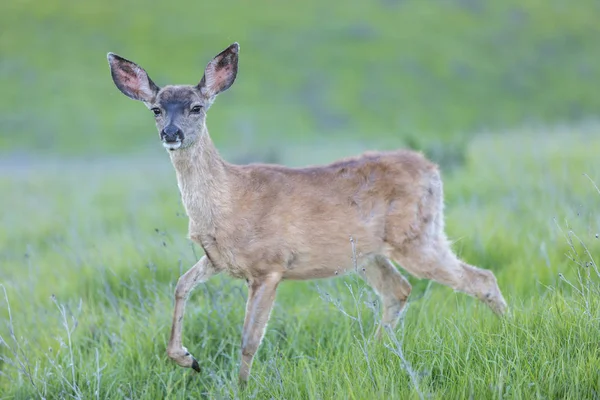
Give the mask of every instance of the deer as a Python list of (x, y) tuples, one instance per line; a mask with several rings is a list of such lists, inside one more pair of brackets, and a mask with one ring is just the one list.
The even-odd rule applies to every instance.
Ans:
[(498, 315), (503, 315), (508, 308), (492, 271), (467, 264), (456, 256), (445, 233), (443, 188), (440, 169), (420, 152), (406, 149), (382, 152), (369, 152), (325, 165), (292, 168), (280, 165), (255, 163), (244, 165), (232, 164), (223, 159), (210, 138), (206, 122), (207, 112), (218, 95), (231, 87), (237, 77), (240, 46), (236, 41), (208, 62), (199, 84), (157, 86), (140, 66), (113, 53), (107, 55), (112, 79), (119, 90), (129, 98), (143, 102), (153, 114), (162, 144), (167, 151), (175, 171), (182, 203), (189, 220), (188, 237), (203, 249), (205, 255), (177, 280), (170, 338), (166, 350), (168, 357), (180, 366), (201, 372), (199, 363), (182, 344), (184, 310), (188, 296), (197, 285), (222, 272), (246, 282), (248, 291), (245, 315), (241, 334), (240, 385), (248, 381), (254, 358), (263, 339), (274, 303), (278, 286), (285, 280), (306, 280), (336, 277), (356, 271), (380, 298), (382, 315), (375, 334), (380, 339), (383, 330), (395, 328), (411, 292), (411, 284), (396, 267), (394, 262), (416, 278), (431, 280), (479, 299)]

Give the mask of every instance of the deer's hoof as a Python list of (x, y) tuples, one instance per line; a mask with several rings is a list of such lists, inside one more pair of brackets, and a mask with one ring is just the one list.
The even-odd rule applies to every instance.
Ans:
[(201, 372), (200, 366), (199, 365), (196, 359), (192, 357), (192, 363), (191, 368), (195, 371), (199, 373)]

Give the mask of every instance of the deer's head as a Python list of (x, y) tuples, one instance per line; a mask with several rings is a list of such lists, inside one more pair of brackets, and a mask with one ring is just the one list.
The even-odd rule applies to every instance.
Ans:
[(168, 85), (161, 88), (152, 81), (144, 69), (136, 64), (113, 53), (108, 53), (108, 60), (113, 80), (119, 90), (130, 98), (141, 101), (150, 109), (154, 116), (163, 146), (167, 149), (172, 151), (190, 146), (203, 134), (206, 116), (206, 112), (218, 94), (228, 89), (237, 77), (239, 45), (234, 43), (215, 57), (208, 63), (201, 81), (196, 85)]

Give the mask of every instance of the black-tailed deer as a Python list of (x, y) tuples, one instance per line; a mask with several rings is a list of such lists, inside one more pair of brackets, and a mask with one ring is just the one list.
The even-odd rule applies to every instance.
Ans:
[[(242, 334), (240, 380), (247, 381), (254, 356), (261, 342), (274, 303), (277, 286), (285, 279), (309, 279), (333, 277), (344, 271), (353, 271), (355, 261), (364, 279), (381, 297), (383, 312), (381, 326), (394, 327), (411, 291), (411, 286), (390, 261), (394, 260), (416, 277), (430, 279), (476, 297), (501, 315), (507, 307), (492, 272), (474, 267), (459, 260), (451, 250), (444, 230), (442, 181), (437, 166), (418, 153), (404, 150), (380, 153), (372, 152), (324, 166), (293, 169), (275, 165), (231, 165), (221, 158), (210, 139), (206, 125), (206, 113), (217, 95), (231, 87), (237, 75), (239, 46), (235, 42), (208, 63), (201, 81), (195, 86), (157, 86), (140, 66), (112, 53), (107, 54), (112, 76), (117, 87), (128, 97), (142, 101), (153, 113), (163, 146), (167, 149), (175, 169), (183, 203), (189, 219), (189, 237), (204, 248), (205, 255), (177, 282), (172, 330), (166, 353), (179, 365), (199, 370), (198, 362), (182, 345), (182, 323), (186, 298), (195, 285), (222, 271), (247, 281), (248, 297)], [(353, 256), (350, 238), (354, 241), (356, 260)]]

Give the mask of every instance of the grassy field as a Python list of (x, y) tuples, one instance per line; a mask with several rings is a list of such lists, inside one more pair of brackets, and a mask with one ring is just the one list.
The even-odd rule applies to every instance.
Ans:
[[(179, 201), (174, 174), (165, 154), (91, 160), (4, 162), (1, 167), (0, 191), (12, 196), (3, 196), (0, 238), (0, 280), (8, 298), (0, 300), (0, 332), (5, 342), (0, 347), (0, 391), (2, 399), (47, 398), (283, 398), (338, 399), (405, 398), (596, 398), (600, 392), (600, 276), (592, 255), (599, 253), (599, 194), (590, 180), (599, 178), (600, 127), (592, 125), (573, 128), (526, 130), (478, 136), (465, 149), (465, 164), (446, 175), (447, 223), (456, 251), (471, 263), (494, 270), (512, 310), (510, 315), (500, 320), (477, 301), (439, 285), (411, 279), (414, 288), (403, 326), (381, 344), (371, 338), (379, 314), (374, 294), (357, 278), (284, 283), (246, 392), (239, 392), (236, 383), (240, 336), (246, 290), (242, 283), (220, 275), (194, 291), (188, 306), (184, 342), (198, 358), (204, 371), (200, 374), (174, 366), (166, 357), (165, 348), (170, 328), (173, 291), (176, 280), (200, 255), (185, 237), (187, 225)], [(328, 157), (317, 152), (305, 162), (322, 162)]]
[(239, 79), (227, 96), (227, 103), (211, 111), (211, 125), (218, 144), (236, 143), (256, 152), (281, 149), (289, 141), (321, 138), (358, 139), (388, 138), (425, 149), (435, 142), (462, 146), (473, 133), (483, 130), (502, 130), (526, 123), (554, 124), (596, 116), (600, 107), (597, 84), (600, 80), (600, 23), (600, 8), (596, 0), (578, 0), (577, 7), (565, 0), (520, 0), (494, 1), (452, 0), (425, 2), (416, 0), (328, 1), (307, 0), (295, 4), (258, 0), (251, 5), (233, 0), (206, 2), (183, 0), (175, 2), (128, 0), (107, 0), (102, 2), (9, 0), (0, 5), (0, 124), (6, 135), (0, 135), (0, 149), (9, 148), (23, 152), (38, 151), (66, 154), (125, 152), (149, 146), (151, 120), (134, 102), (125, 102), (109, 81), (105, 55), (109, 50), (140, 63), (158, 84), (198, 82), (209, 58), (236, 40), (241, 46)]
[[(0, 398), (167, 399), (208, 398), (307, 399), (463, 399), (600, 399), (600, 277), (597, 264), (600, 247), (600, 193), (593, 182), (600, 184), (600, 136), (598, 83), (600, 79), (600, 6), (596, 0), (524, 0), (366, 1), (238, 2), (107, 0), (101, 2), (9, 0), (0, 5)], [(494, 271), (512, 312), (501, 320), (475, 300), (428, 281), (411, 280), (414, 289), (401, 327), (381, 344), (371, 338), (379, 316), (375, 295), (357, 278), (282, 283), (267, 335), (255, 362), (251, 383), (243, 393), (236, 386), (240, 337), (246, 293), (245, 284), (220, 275), (197, 289), (188, 303), (184, 341), (203, 367), (201, 375), (175, 366), (166, 357), (165, 348), (170, 330), (174, 283), (203, 254), (186, 239), (187, 223), (179, 198), (173, 169), (161, 148), (148, 110), (121, 95), (111, 81), (105, 56), (109, 50), (140, 63), (158, 84), (199, 82), (207, 60), (234, 41), (241, 43), (240, 70), (235, 86), (216, 101), (208, 119), (211, 134), (230, 162), (267, 161), (296, 166), (326, 162), (365, 150), (409, 147), (421, 150), (444, 167), (448, 233), (458, 254), (468, 262)]]

